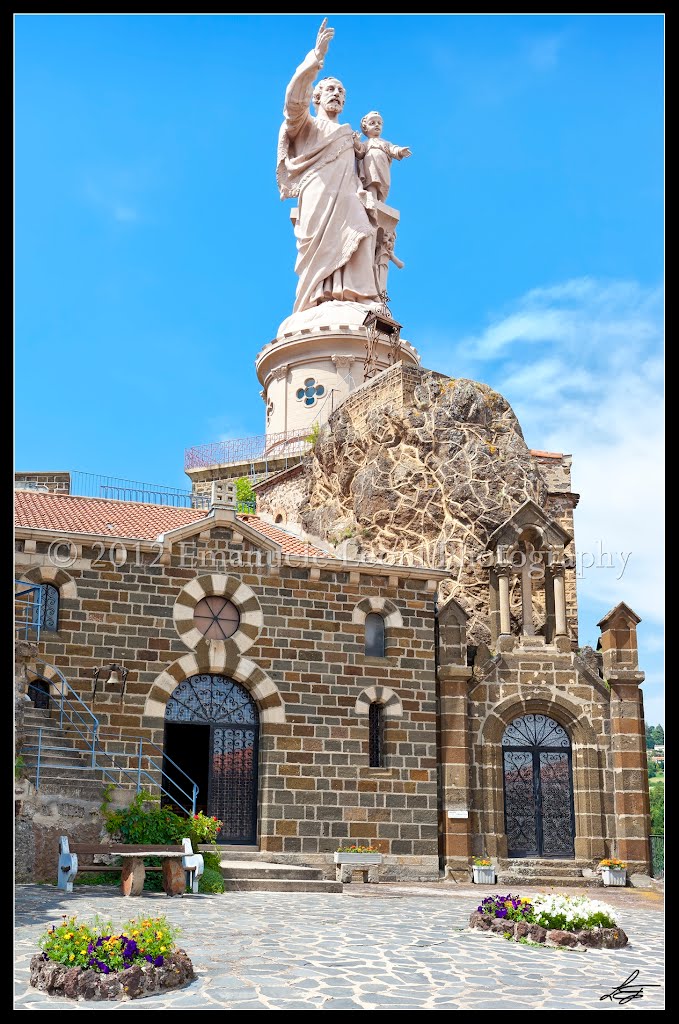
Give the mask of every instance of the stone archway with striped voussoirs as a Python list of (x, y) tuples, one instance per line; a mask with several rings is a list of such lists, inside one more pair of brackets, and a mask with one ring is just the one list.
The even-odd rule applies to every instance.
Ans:
[(270, 677), (251, 660), (238, 657), (229, 657), (224, 645), (202, 640), (196, 650), (179, 658), (165, 669), (156, 679), (146, 699), (143, 720), (148, 727), (153, 728), (163, 724), (167, 702), (178, 685), (191, 677), (202, 674), (221, 676), (242, 684), (256, 703), (261, 724), (280, 724), (286, 721), (285, 705), (277, 686)]

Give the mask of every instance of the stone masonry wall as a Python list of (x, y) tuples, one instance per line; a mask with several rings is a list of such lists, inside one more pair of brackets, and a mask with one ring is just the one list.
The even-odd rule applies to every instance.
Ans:
[[(340, 842), (373, 843), (388, 855), (399, 877), (437, 877), (436, 714), (434, 651), (434, 595), (426, 580), (319, 567), (266, 564), (255, 544), (220, 526), (176, 545), (169, 564), (159, 564), (158, 552), (134, 550), (134, 542), (127, 542), (127, 556), (120, 566), (101, 559), (101, 544), (85, 547), (68, 571), (77, 588), (77, 597), (62, 597), (58, 633), (41, 635), (41, 656), (58, 667), (101, 722), (104, 745), (123, 764), (134, 766), (134, 739), (137, 735), (163, 746), (163, 720), (145, 714), (145, 705), (161, 673), (189, 653), (173, 623), (173, 605), (187, 581), (213, 573), (234, 575), (254, 592), (263, 612), (264, 626), (243, 657), (257, 666), (275, 686), (285, 707), (285, 722), (262, 722), (259, 752), (259, 812), (260, 848), (274, 856), (331, 867), (332, 853)], [(378, 685), (392, 688), (402, 703), (403, 717), (386, 721), (384, 769), (368, 767), (368, 720), (353, 709), (364, 689)], [(351, 617), (356, 604), (367, 597), (391, 600), (402, 615), (403, 627), (388, 629), (387, 658), (377, 659), (363, 655), (363, 626)], [(93, 671), (115, 661), (130, 670), (123, 701), (118, 683), (101, 683), (92, 702)], [(35, 554), (18, 555), (19, 567), (48, 565), (49, 540), (37, 542)], [(211, 671), (207, 643), (202, 643), (200, 671)]]
[(70, 494), (71, 479), (69, 472), (23, 472), (15, 474), (15, 481), (17, 488), (27, 484), (32, 484), (51, 493)]

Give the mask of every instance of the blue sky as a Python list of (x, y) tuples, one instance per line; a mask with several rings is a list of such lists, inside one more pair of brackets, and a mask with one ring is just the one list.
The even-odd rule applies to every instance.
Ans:
[[(361, 114), (377, 108), (384, 116), (384, 138), (413, 149), (412, 159), (393, 164), (390, 203), (402, 211), (396, 251), (407, 267), (390, 272), (391, 309), (428, 368), (488, 382), (512, 402), (530, 447), (572, 453), (574, 489), (582, 495), (576, 514), (576, 539), (581, 556), (580, 605), (581, 643), (596, 643), (598, 619), (621, 598), (638, 612), (647, 722), (662, 721), (663, 615), (664, 17), (653, 15), (330, 15), (335, 32), (324, 72), (341, 78), (348, 92), (342, 119), (358, 128)], [(19, 469), (71, 469), (186, 487), (182, 452), (189, 445), (264, 432), (264, 414), (253, 357), (291, 311), (296, 283), (289, 207), (278, 196), (273, 169), (284, 94), (291, 73), (313, 45), (322, 15), (16, 15), (15, 20), (15, 394), (18, 408), (37, 412), (16, 417), (15, 460)]]

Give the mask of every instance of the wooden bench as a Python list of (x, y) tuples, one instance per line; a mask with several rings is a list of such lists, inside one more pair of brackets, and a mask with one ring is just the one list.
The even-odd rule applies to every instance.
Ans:
[[(163, 870), (163, 889), (168, 896), (181, 895), (188, 887), (197, 894), (199, 879), (204, 869), (203, 855), (193, 852), (191, 842), (188, 838), (183, 839), (182, 845), (150, 844), (118, 844), (110, 845), (86, 843), (69, 843), (68, 837), (60, 836), (57, 886), (67, 892), (73, 892), (73, 882), (78, 872), (121, 871), (121, 892), (123, 896), (139, 896), (143, 889), (146, 868), (143, 859), (154, 856), (162, 858), (162, 867), (147, 870)], [(93, 855), (113, 855), (123, 858), (123, 865), (97, 865), (80, 863), (79, 858)]]

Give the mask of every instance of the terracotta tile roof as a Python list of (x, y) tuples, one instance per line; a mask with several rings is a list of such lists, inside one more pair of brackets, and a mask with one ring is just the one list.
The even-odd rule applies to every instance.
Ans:
[[(17, 490), (15, 494), (15, 521), (17, 526), (44, 530), (146, 540), (155, 540), (160, 534), (206, 518), (206, 510), (181, 508), (145, 503)], [(283, 553), (317, 556), (326, 555), (322, 550), (252, 515), (238, 517), (264, 536), (281, 545)]]
[(285, 553), (316, 556), (331, 557), (328, 553), (274, 525), (250, 515), (244, 515), (239, 518), (273, 541), (281, 545)]
[(559, 459), (563, 458), (563, 453), (556, 453), (530, 449), (530, 454), (531, 454), (537, 457), (542, 457)]

